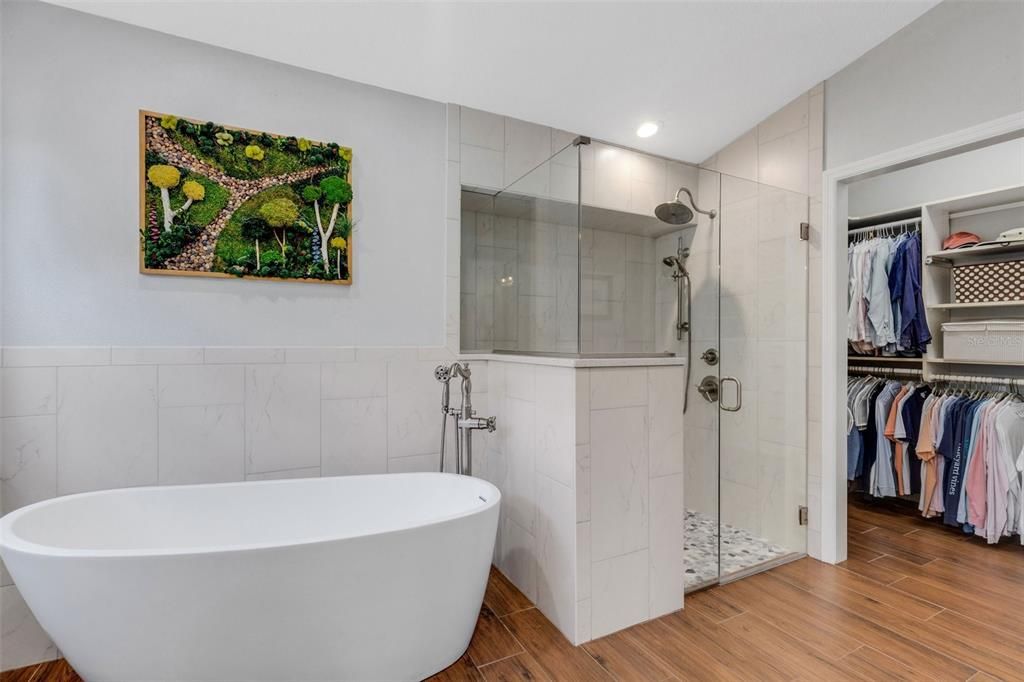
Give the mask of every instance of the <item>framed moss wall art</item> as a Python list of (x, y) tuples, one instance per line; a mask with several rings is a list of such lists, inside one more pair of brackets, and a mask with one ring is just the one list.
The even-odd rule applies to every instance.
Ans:
[(217, 277), (348, 284), (352, 282), (352, 222), (351, 149), (332, 143), (267, 133), (140, 110), (140, 270), (143, 274)]

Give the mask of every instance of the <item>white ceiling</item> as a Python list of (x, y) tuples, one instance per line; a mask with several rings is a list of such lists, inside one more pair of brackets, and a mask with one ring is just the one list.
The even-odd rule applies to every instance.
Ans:
[[(132, 1), (56, 0), (56, 4), (293, 65), (436, 100), (462, 104), (605, 139), (682, 160), (700, 162), (796, 96), (837, 71), (929, 9), (938, 0), (870, 0), (647, 2), (369, 2), (136, 0)], [(645, 141), (635, 136), (636, 125), (645, 120), (662, 121), (662, 131)]]

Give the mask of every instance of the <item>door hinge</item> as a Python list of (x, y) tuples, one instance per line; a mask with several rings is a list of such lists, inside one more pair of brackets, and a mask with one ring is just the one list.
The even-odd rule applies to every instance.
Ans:
[(809, 241), (809, 233), (810, 227), (809, 223), (805, 222), (801, 222), (799, 226), (799, 231), (800, 239), (804, 241)]
[(799, 525), (803, 526), (808, 525), (808, 507), (804, 506), (798, 506), (798, 515)]

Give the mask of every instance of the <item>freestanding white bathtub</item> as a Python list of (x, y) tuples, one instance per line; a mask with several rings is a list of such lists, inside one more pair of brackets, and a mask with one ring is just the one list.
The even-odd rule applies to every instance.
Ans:
[(0, 554), (31, 609), (77, 672), (88, 681), (412, 680), (425, 678), (455, 662), (469, 645), (483, 598), (497, 529), (500, 494), (490, 483), (470, 477), (430, 473), (361, 476), (110, 490), (56, 498), (17, 510), (0, 519)]

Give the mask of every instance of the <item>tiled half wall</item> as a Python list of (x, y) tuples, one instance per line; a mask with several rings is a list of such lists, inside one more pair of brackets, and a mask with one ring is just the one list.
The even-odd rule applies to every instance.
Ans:
[(489, 363), (489, 395), (491, 408), (499, 417), (499, 428), (482, 459), (476, 459), (476, 473), (498, 486), (504, 498), (495, 563), (572, 642), (581, 643), (683, 607), (683, 566), (682, 551), (684, 511), (682, 397), (684, 374), (682, 366), (594, 368), (553, 367), (509, 361)]

